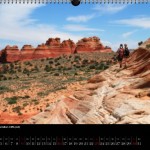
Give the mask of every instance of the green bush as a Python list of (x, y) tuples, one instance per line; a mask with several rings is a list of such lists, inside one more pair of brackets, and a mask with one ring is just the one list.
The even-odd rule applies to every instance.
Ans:
[(21, 72), (21, 69), (19, 67), (18, 72)]
[(3, 80), (7, 80), (7, 79), (4, 75)]
[(14, 96), (13, 97), (7, 98), (4, 99), (9, 103), (7, 104), (16, 104), (18, 99), (18, 97)]
[(35, 101), (34, 104), (37, 105), (40, 103), (37, 101)]
[(58, 61), (55, 65), (55, 66), (59, 66), (60, 64)]
[(25, 103), (24, 102), (23, 107), (25, 107), (29, 104), (27, 103)]
[(27, 99), (31, 97), (28, 95), (26, 95), (20, 98), (25, 99)]
[(49, 64), (53, 64), (54, 62), (53, 61), (49, 61)]
[(13, 77), (8, 77), (9, 80), (13, 79), (11, 78)]
[(11, 69), (10, 71), (9, 69), (9, 73), (12, 74), (16, 73), (17, 72)]
[(146, 48), (149, 49), (150, 49), (150, 44), (146, 45)]
[(50, 72), (51, 71), (51, 67), (47, 65), (46, 65), (44, 69), (46, 72)]
[(41, 59), (41, 62), (45, 61), (43, 60), (45, 59)]
[(9, 89), (9, 88), (4, 86), (0, 86), (0, 91), (4, 91)]
[(59, 73), (54, 73), (54, 76), (59, 76)]
[(13, 108), (13, 111), (19, 113), (20, 113), (21, 107), (19, 106), (17, 106)]
[(142, 42), (144, 41), (142, 41), (138, 43), (139, 46), (144, 43)]
[(26, 67), (23, 71), (24, 74), (28, 74), (30, 72)]
[(94, 66), (93, 64), (89, 66), (89, 69), (95, 69), (95, 64)]
[(88, 62), (87, 58), (86, 60), (85, 58), (82, 62), (82, 64), (87, 64)]

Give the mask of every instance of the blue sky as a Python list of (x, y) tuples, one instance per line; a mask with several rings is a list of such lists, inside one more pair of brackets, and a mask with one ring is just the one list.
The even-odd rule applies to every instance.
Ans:
[(149, 4), (87, 4), (83, 4), (75, 7), (70, 4), (50, 4), (46, 5), (38, 4), (17, 4), (10, 5), (6, 4), (4, 5), (0, 5), (0, 49), (4, 48), (7, 45), (17, 45), (21, 48), (25, 44), (32, 44), (35, 48), (38, 44), (45, 43), (46, 40), (51, 37), (60, 37), (62, 41), (70, 38), (76, 42), (83, 37), (98, 36), (101, 40), (104, 45), (110, 46), (115, 50), (117, 49), (120, 43), (127, 43), (130, 48), (136, 48), (139, 41), (144, 41), (150, 37), (150, 17)]

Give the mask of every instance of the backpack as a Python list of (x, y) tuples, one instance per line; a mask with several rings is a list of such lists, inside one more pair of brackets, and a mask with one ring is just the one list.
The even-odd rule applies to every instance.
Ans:
[(130, 52), (127, 47), (126, 49), (125, 47), (124, 54), (125, 56), (129, 56)]
[(124, 54), (124, 49), (122, 48), (120, 48), (118, 52), (118, 56), (119, 58), (123, 58)]

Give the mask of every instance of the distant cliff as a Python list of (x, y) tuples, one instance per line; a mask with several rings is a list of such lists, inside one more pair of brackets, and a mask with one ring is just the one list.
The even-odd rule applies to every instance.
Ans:
[(99, 38), (94, 36), (95, 37), (84, 38), (80, 40), (75, 44), (72, 40), (65, 40), (62, 42), (61, 43), (60, 38), (50, 38), (45, 42), (47, 43), (39, 45), (35, 48), (30, 45), (24, 45), (20, 51), (18, 48), (18, 46), (7, 46), (1, 51), (0, 52), (0, 62), (6, 62), (25, 61), (35, 59), (45, 58), (52, 57), (50, 58), (61, 56), (59, 55), (66, 54), (82, 53), (87, 52), (112, 52), (111, 48), (107, 47), (104, 47)]

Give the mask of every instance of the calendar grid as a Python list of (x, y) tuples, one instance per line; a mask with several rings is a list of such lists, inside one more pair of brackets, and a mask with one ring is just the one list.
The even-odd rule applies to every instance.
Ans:
[(106, 146), (110, 145), (121, 146), (132, 146), (132, 145), (136, 146), (140, 146), (142, 145), (142, 141), (141, 137), (120, 137), (112, 136), (114, 137), (108, 136), (98, 136), (88, 137), (84, 136), (80, 137), (72, 136), (14, 136), (16, 137), (10, 136), (4, 136), (0, 137), (0, 146), (8, 146), (13, 145), (17, 146), (22, 145), (26, 146), (35, 145), (37, 146), (42, 145), (50, 145), (55, 146), (59, 145), (80, 146), (87, 146), (85, 145), (92, 146)]

